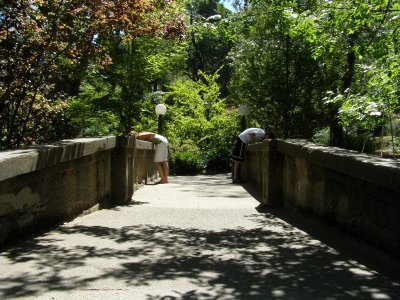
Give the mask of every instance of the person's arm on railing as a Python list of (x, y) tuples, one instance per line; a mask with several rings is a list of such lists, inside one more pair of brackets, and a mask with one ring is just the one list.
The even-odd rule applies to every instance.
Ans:
[(152, 132), (136, 132), (132, 131), (129, 135), (133, 136), (137, 139), (148, 141), (153, 141), (156, 134)]

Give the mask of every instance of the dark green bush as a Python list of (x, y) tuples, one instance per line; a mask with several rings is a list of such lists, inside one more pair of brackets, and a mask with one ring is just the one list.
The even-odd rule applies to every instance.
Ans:
[(171, 155), (170, 162), (170, 170), (172, 174), (179, 175), (196, 174), (200, 172), (204, 169), (204, 164), (201, 158), (196, 154), (192, 152), (176, 152)]
[(361, 152), (368, 153), (370, 154), (375, 152), (376, 146), (374, 140), (371, 136), (361, 135), (351, 135), (349, 134), (345, 136), (345, 146), (344, 148)]
[(312, 138), (312, 141), (315, 143), (323, 145), (329, 145), (329, 128), (324, 128), (315, 132)]
[(223, 151), (222, 149), (222, 151), (211, 156), (208, 159), (206, 167), (207, 171), (220, 172), (227, 172), (231, 170), (231, 154), (228, 150)]
[[(374, 153), (376, 148), (376, 144), (372, 135), (352, 133), (347, 133), (344, 137), (345, 144), (344, 147), (346, 149), (353, 150), (366, 153)], [(329, 128), (325, 128), (316, 132), (312, 138), (312, 141), (318, 144), (329, 145)]]

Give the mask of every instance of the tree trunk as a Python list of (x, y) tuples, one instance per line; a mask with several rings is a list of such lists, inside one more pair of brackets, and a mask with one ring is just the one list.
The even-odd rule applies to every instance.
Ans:
[[(198, 70), (204, 70), (204, 61), (203, 56), (201, 52), (197, 43), (194, 30), (192, 28), (191, 35), (191, 39), (194, 50), (194, 61), (192, 67), (191, 65), (192, 80), (196, 81), (199, 79), (198, 76)], [(191, 13), (190, 18), (190, 25), (194, 25), (194, 17), (193, 13)], [(199, 64), (197, 67), (197, 63)]]
[[(348, 45), (349, 49), (347, 53), (346, 67), (346, 71), (343, 77), (343, 83), (341, 92), (342, 94), (346, 92), (346, 90), (350, 88), (353, 80), (354, 73), (354, 69), (356, 58), (354, 48), (356, 38), (356, 34), (351, 34), (348, 39)], [(344, 135), (343, 128), (340, 123), (338, 111), (339, 111), (339, 106), (335, 105), (331, 108), (330, 115), (331, 113), (330, 136), (330, 146), (344, 147)]]

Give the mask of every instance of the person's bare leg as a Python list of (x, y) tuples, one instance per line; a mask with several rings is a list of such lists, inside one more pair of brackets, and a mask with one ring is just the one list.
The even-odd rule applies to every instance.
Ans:
[(233, 164), (233, 170), (232, 179), (235, 180), (240, 179), (238, 178), (240, 163), (236, 161), (234, 161)]
[(163, 172), (164, 176), (164, 183), (168, 183), (169, 168), (168, 161), (165, 161), (161, 163), (162, 165)]
[(165, 178), (164, 169), (162, 165), (162, 163), (158, 162), (154, 162), (156, 168), (160, 176), (160, 180), (156, 183), (163, 183), (165, 182)]
[(163, 161), (165, 162), (155, 162), (155, 165), (158, 172), (160, 176), (160, 180), (156, 183), (168, 183), (168, 174), (169, 172), (168, 161)]

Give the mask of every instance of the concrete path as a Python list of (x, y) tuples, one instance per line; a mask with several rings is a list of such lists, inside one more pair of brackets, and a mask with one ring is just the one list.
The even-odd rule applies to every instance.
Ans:
[(138, 299), (148, 300), (277, 299), (400, 299), (400, 273), (399, 264), (381, 253), (337, 232), (331, 228), (280, 210), (262, 210), (251, 189), (245, 186), (231, 184), (227, 175), (205, 176), (172, 177), (168, 185), (148, 185), (136, 192), (131, 204), (97, 212), (76, 219), (47, 233), (15, 244), (0, 253), (0, 299)]

